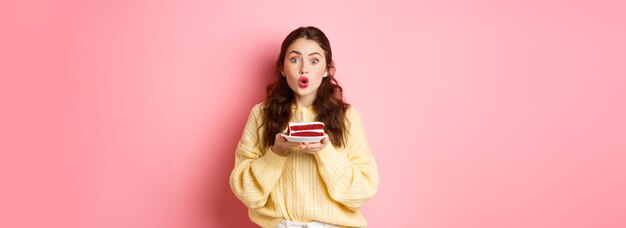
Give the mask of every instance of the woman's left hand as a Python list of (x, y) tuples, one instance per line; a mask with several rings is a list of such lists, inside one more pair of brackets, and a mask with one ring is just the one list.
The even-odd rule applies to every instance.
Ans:
[(310, 143), (308, 142), (301, 143), (299, 144), (299, 148), (303, 150), (302, 151), (310, 154), (314, 154), (318, 152), (322, 149), (327, 145), (329, 141), (327, 137), (325, 137), (319, 142)]

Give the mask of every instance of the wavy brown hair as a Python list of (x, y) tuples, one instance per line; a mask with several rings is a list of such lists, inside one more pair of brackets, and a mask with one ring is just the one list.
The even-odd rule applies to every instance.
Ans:
[(267, 149), (274, 144), (275, 135), (286, 128), (291, 117), (291, 106), (295, 101), (294, 94), (287, 82), (286, 77), (281, 76), (281, 71), (284, 66), (284, 61), (287, 49), (296, 39), (303, 38), (315, 41), (325, 52), (326, 68), (328, 75), (322, 79), (321, 84), (318, 89), (316, 98), (312, 105), (317, 115), (316, 120), (325, 123), (325, 131), (328, 135), (331, 143), (335, 146), (340, 147), (344, 147), (346, 143), (347, 130), (346, 127), (346, 112), (350, 105), (343, 100), (343, 92), (342, 88), (334, 77), (335, 69), (329, 40), (321, 30), (311, 26), (307, 27), (301, 27), (293, 31), (286, 37), (282, 43), (280, 53), (277, 59), (275, 73), (277, 77), (277, 81), (267, 86), (266, 91), (267, 96), (262, 109), (264, 134), (262, 142)]

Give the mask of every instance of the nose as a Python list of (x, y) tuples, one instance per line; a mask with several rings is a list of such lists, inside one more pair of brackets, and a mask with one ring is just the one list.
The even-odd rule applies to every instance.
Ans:
[(304, 75), (308, 74), (309, 70), (308, 71), (308, 66), (305, 65), (307, 64), (302, 64), (300, 68), (300, 72), (298, 72), (302, 75)]

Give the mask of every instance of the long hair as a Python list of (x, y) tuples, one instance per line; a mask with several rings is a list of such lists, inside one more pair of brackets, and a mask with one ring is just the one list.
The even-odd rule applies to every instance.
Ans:
[(325, 130), (329, 137), (331, 143), (335, 146), (340, 147), (344, 147), (346, 143), (347, 132), (346, 125), (346, 112), (350, 105), (343, 100), (343, 92), (342, 88), (334, 77), (335, 69), (329, 40), (321, 30), (315, 27), (310, 26), (308, 27), (301, 27), (293, 31), (286, 37), (282, 43), (280, 53), (277, 59), (275, 73), (277, 77), (277, 81), (267, 86), (266, 91), (267, 96), (263, 106), (263, 145), (267, 148), (271, 147), (274, 143), (275, 135), (286, 128), (291, 117), (291, 106), (295, 101), (294, 94), (287, 82), (286, 77), (282, 77), (281, 72), (284, 66), (284, 61), (287, 49), (296, 39), (303, 38), (315, 41), (325, 52), (326, 68), (328, 75), (322, 79), (321, 84), (318, 89), (316, 98), (312, 105), (317, 115), (316, 120), (325, 123)]

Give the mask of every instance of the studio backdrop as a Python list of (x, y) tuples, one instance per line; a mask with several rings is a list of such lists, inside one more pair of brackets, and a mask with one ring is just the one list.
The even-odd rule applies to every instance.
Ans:
[(283, 37), (298, 27), (311, 25), (321, 28), (330, 38), (337, 70), (335, 76), (344, 89), (346, 100), (359, 110), (380, 174), (380, 190), (362, 209), (371, 227), (417, 227), (440, 228), (469, 227), (626, 227), (626, 51), (626, 5), (620, 1), (281, 1), (156, 1), (136, 0), (120, 1), (22, 0), (0, 2), (0, 227), (80, 227), (99, 228), (122, 227), (256, 227), (248, 219), (246, 207), (231, 193), (228, 177), (234, 164), (235, 149), (252, 106), (265, 98), (265, 86), (274, 80), (274, 66)]

